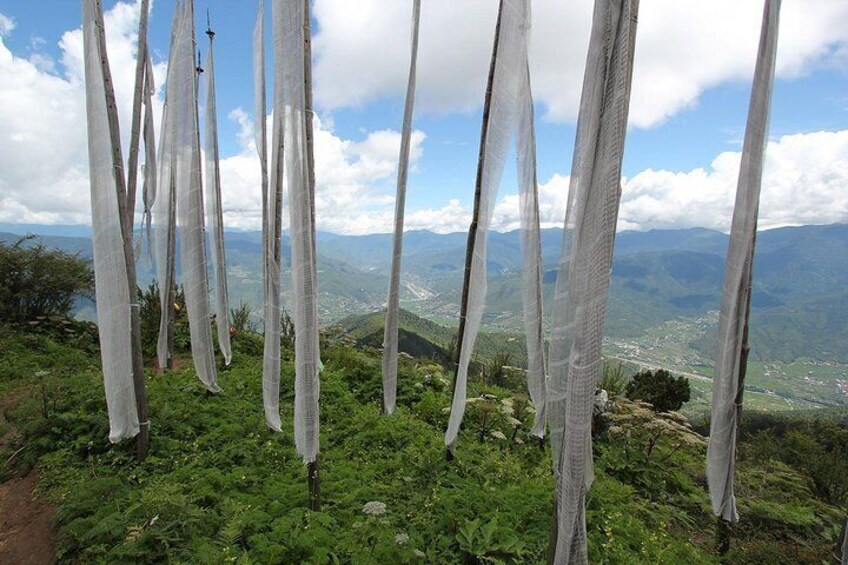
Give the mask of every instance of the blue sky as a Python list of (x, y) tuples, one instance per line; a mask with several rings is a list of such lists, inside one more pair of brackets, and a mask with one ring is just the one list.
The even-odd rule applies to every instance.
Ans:
[[(743, 138), (762, 0), (717, 0), (708, 7), (694, 0), (643, 2), (639, 29), (633, 103), (624, 164), (625, 187), (620, 228), (682, 227), (703, 226), (726, 230), (735, 182), (734, 163)], [(326, 137), (326, 160), (319, 159), (319, 228), (352, 233), (388, 230), (395, 181), (392, 156), (402, 115), (408, 55), (409, 1), (316, 0), (314, 7), (316, 108)], [(771, 130), (772, 145), (763, 194), (764, 226), (848, 221), (848, 5), (830, 0), (785, 0)], [(495, 13), (493, 0), (423, 0), (419, 103), (413, 127), (422, 133), (410, 182), (408, 201), (412, 227), (449, 231), (464, 229), (470, 209), (478, 149), (483, 89)], [(537, 101), (538, 175), (546, 225), (560, 225), (574, 138), (574, 122), (592, 2), (586, 0), (535, 1), (531, 57)], [(198, 32), (204, 28), (207, 7), (216, 33), (216, 73), (226, 218), (231, 227), (251, 227), (250, 207), (243, 202), (259, 200), (249, 139), (252, 109), (251, 35), (257, 3), (251, 1), (211, 0), (196, 2)], [(73, 88), (73, 71), (65, 64), (73, 47), (59, 40), (81, 24), (78, 0), (0, 0), (0, 48), (10, 53), (3, 63), (20, 76), (13, 89), (0, 87), (0, 100), (44, 97), (50, 104), (50, 89), (38, 85), (56, 78), (69, 93)], [(0, 150), (10, 148), (0, 160), (0, 220), (43, 223), (86, 223), (86, 207), (77, 203), (51, 208), (50, 199), (32, 193), (51, 189), (49, 174), (30, 190), (12, 169), (52, 140), (29, 146), (14, 140), (27, 137), (20, 115), (5, 116), (0, 108)], [(115, 0), (104, 0), (104, 10), (115, 13), (114, 64), (130, 70), (135, 25), (128, 2), (121, 17)], [(155, 0), (150, 25), (150, 42), (160, 77), (167, 58), (173, 0)], [(73, 199), (86, 168), (76, 152), (55, 175), (54, 193)], [(494, 225), (498, 229), (514, 229), (518, 213), (511, 214), (509, 196), (515, 192), (515, 166), (508, 160)], [(55, 144), (84, 142), (84, 131), (52, 131)], [(80, 174), (69, 180), (66, 171), (79, 165)], [(339, 219), (344, 213), (361, 216), (357, 222)], [(675, 25), (685, 28), (678, 34), (667, 31)]]

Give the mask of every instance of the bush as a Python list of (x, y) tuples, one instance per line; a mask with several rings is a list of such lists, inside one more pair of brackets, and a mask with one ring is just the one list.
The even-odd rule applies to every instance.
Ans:
[[(161, 314), (160, 289), (155, 280), (146, 289), (136, 288), (140, 307), (141, 334), (142, 340), (142, 351), (145, 358), (151, 358), (157, 356), (157, 344), (159, 335)], [(175, 295), (175, 304), (174, 345), (176, 352), (187, 352), (190, 348), (190, 336), (185, 304), (185, 294), (182, 286), (178, 286)]]
[(614, 362), (604, 360), (603, 371), (596, 388), (600, 390), (604, 390), (608, 393), (611, 400), (615, 400), (621, 397), (624, 393), (628, 383), (622, 361)]
[(690, 401), (690, 386), (688, 380), (684, 377), (675, 377), (665, 370), (660, 369), (654, 372), (650, 371), (643, 371), (636, 374), (626, 387), (626, 396), (632, 400), (640, 400), (650, 403), (657, 412), (667, 412), (679, 410), (685, 402)]
[(242, 334), (246, 332), (256, 333), (258, 327), (258, 323), (254, 318), (250, 306), (242, 300), (238, 306), (230, 310), (230, 315), (233, 327), (236, 335)]
[(11, 245), (0, 242), (0, 320), (11, 323), (25, 323), (40, 317), (58, 316), (65, 317), (69, 316), (75, 301), (80, 298), (93, 298), (94, 275), (90, 262), (78, 255), (48, 249), (41, 243), (29, 244), (35, 236), (26, 236)]

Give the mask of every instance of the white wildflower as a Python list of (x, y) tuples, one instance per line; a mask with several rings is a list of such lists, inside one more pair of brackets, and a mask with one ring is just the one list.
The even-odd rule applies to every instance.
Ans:
[(509, 417), (511, 418), (508, 418), (508, 421), (512, 427), (518, 427), (522, 426), (523, 423), (519, 420), (513, 417)]
[(507, 439), (505, 435), (500, 431), (499, 430), (495, 430), (490, 433), (491, 436), (497, 439), (501, 440), (505, 440)]
[(405, 533), (398, 533), (394, 538), (395, 543), (398, 545), (404, 545), (408, 543), (410, 539), (410, 537)]
[(381, 516), (385, 514), (386, 510), (386, 506), (384, 503), (376, 501), (372, 501), (367, 503), (363, 507), (362, 512), (367, 515), (372, 516)]
[(609, 402), (609, 393), (605, 390), (602, 389), (596, 393), (594, 400), (594, 406), (596, 411), (601, 412), (605, 411)]

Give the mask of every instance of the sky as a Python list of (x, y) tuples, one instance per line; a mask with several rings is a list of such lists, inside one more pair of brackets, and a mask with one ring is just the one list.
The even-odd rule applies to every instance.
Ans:
[[(651, 0), (641, 2), (629, 126), (624, 158), (619, 229), (643, 230), (700, 227), (729, 231), (763, 5), (761, 0)], [(313, 0), (312, 9), (318, 230), (350, 234), (392, 231), (400, 132), (409, 61), (412, 0)], [(78, 0), (0, 0), (0, 223), (89, 224), (90, 218), (80, 4)], [(761, 198), (760, 227), (848, 222), (848, 0), (784, 0), (770, 133)], [(423, 0), (406, 228), (444, 232), (466, 231), (470, 222), (481, 122), (481, 111), (496, 18), (497, 0)], [(530, 45), (531, 75), (536, 105), (540, 214), (543, 227), (562, 226), (593, 1), (589, 0), (534, 0)], [(195, 0), (198, 31), (205, 29), (207, 8), (215, 31), (215, 56), (224, 215), (228, 229), (260, 228), (259, 164), (253, 139), (252, 32), (258, 3), (252, 0)], [(108, 52), (115, 83), (126, 156), (132, 100), (139, 6), (133, 1), (103, 0)], [(160, 115), (174, 0), (154, 0), (149, 29), (157, 89), (155, 108)], [(492, 228), (503, 231), (518, 228), (519, 216), (514, 151), (506, 164)], [(205, 56), (209, 44), (203, 35), (197, 40)], [(268, 68), (269, 101), (274, 76)]]

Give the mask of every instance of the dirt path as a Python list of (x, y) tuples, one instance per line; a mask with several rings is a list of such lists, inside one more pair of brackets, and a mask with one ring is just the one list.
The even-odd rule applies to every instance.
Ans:
[[(49, 565), (55, 562), (54, 535), (51, 519), (55, 509), (44, 498), (35, 498), (33, 494), (38, 481), (37, 471), (32, 471), (28, 475), (14, 478), (0, 485), (0, 562), (19, 565)], [(18, 404), (29, 391), (20, 390), (8, 394), (0, 400), (0, 423), (6, 423), (5, 415), (6, 410)], [(0, 447), (5, 446), (17, 432), (10, 426), (0, 438)]]

